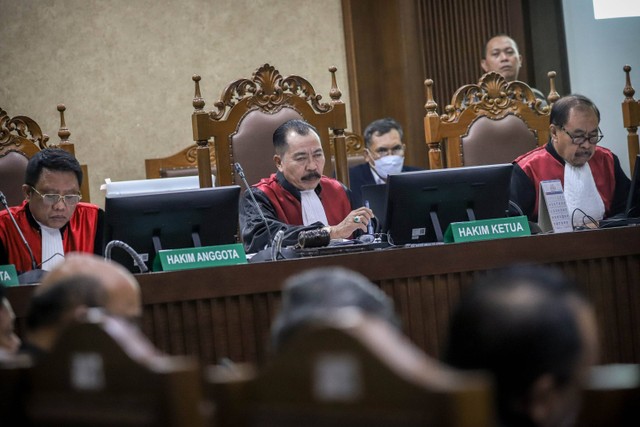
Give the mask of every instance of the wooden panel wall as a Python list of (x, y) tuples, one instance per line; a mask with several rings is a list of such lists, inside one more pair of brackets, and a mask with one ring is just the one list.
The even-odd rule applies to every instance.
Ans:
[[(505, 0), (450, 0), (446, 1), (428, 0), (419, 0), (421, 39), (424, 44), (422, 55), (426, 77), (434, 80), (435, 86), (434, 98), (442, 111), (456, 89), (465, 84), (474, 83), (483, 72), (480, 66), (480, 61), (483, 56), (484, 44), (490, 37), (502, 33), (508, 34), (521, 46), (525, 46), (524, 19), (521, 1)], [(525, 59), (519, 76), (519, 80), (528, 81), (528, 67)]]
[(568, 78), (561, 0), (431, 0), (343, 0), (343, 13), (350, 92), (352, 124), (354, 132), (361, 133), (370, 121), (387, 116), (395, 117), (404, 125), (407, 145), (407, 164), (428, 167), (423, 124), (425, 98), (423, 81), (428, 78), (434, 79), (435, 99), (442, 113), (456, 89), (465, 84), (476, 82), (483, 72), (480, 66), (485, 41), (495, 34), (508, 33), (518, 44), (524, 59), (519, 78), (546, 93), (548, 89), (547, 72), (552, 69), (558, 72), (557, 88), (560, 93), (569, 93)]

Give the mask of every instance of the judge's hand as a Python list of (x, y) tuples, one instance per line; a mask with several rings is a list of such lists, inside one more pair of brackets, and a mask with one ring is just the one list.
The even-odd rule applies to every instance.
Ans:
[(349, 238), (355, 230), (361, 230), (365, 232), (367, 231), (367, 226), (374, 216), (374, 215), (371, 209), (365, 207), (361, 207), (350, 212), (344, 220), (337, 225), (329, 227), (330, 235), (331, 239)]

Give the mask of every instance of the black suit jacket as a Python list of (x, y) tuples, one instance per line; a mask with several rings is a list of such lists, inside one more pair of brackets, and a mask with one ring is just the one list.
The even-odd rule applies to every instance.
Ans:
[[(349, 175), (352, 206), (355, 208), (363, 206), (361, 187), (364, 185), (372, 185), (376, 183), (369, 165), (367, 162), (359, 165), (351, 167), (349, 170)], [(423, 169), (409, 166), (403, 166), (402, 172), (417, 171)]]

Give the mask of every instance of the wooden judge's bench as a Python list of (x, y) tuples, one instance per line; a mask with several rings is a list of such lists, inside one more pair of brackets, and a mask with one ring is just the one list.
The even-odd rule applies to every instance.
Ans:
[[(279, 310), (281, 285), (287, 277), (310, 268), (332, 266), (341, 266), (363, 273), (393, 298), (407, 336), (433, 357), (440, 355), (451, 311), (460, 295), (473, 279), (489, 270), (520, 262), (526, 262), (557, 266), (574, 278), (595, 306), (601, 339), (601, 363), (640, 363), (640, 226), (612, 229), (581, 231), (564, 234), (553, 234), (471, 243), (463, 243), (347, 254), (175, 272), (154, 273), (137, 276), (142, 289), (144, 308), (143, 330), (160, 349), (174, 355), (184, 354), (197, 355), (203, 364), (215, 363), (223, 358), (261, 364), (269, 357), (269, 331), (271, 322)], [(18, 329), (22, 330), (29, 296), (34, 287), (23, 286), (10, 289), (9, 296), (18, 317)]]

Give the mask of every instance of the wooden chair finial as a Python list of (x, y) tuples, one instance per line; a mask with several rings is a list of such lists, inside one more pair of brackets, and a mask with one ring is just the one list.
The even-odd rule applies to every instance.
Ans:
[(548, 97), (547, 95), (547, 100), (549, 104), (549, 106), (552, 106), (559, 98), (560, 100), (560, 96), (556, 89), (555, 82), (556, 75), (557, 75), (555, 71), (549, 71), (547, 74), (550, 84), (550, 91)]
[(635, 90), (632, 86), (630, 79), (630, 73), (631, 69), (632, 69), (630, 65), (626, 65), (622, 68), (626, 75), (626, 81), (625, 86), (623, 90), (623, 94), (625, 95), (625, 102), (630, 102), (634, 101), (634, 98)]
[(425, 92), (426, 102), (424, 107), (428, 116), (433, 115), (437, 115), (437, 104), (433, 98), (433, 85), (434, 83), (432, 79), (428, 79), (424, 81), (425, 88)]
[(195, 74), (191, 77), (195, 84), (195, 92), (192, 104), (194, 108), (197, 112), (202, 111), (205, 106), (205, 101), (201, 95), (200, 84), (201, 76)]
[(70, 136), (70, 132), (66, 124), (64, 114), (66, 108), (64, 104), (58, 104), (57, 109), (60, 114), (60, 127), (58, 133), (60, 140), (60, 145), (70, 144), (69, 138)]
[(339, 88), (338, 88), (336, 76), (337, 67), (333, 66), (329, 68), (329, 70), (331, 74), (331, 88), (329, 94), (332, 101), (334, 103), (340, 102), (341, 94), (341, 92)]

